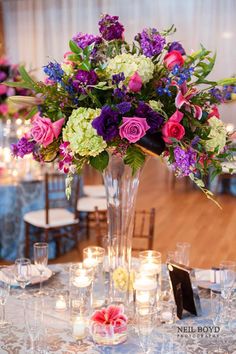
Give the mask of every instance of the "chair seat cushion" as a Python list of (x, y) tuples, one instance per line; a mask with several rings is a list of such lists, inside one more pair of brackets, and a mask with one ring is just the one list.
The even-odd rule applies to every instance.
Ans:
[(105, 186), (103, 185), (85, 185), (83, 190), (85, 195), (90, 197), (99, 198), (105, 198), (106, 196)]
[(32, 225), (37, 227), (46, 228), (65, 226), (72, 225), (78, 223), (78, 219), (74, 219), (74, 213), (71, 212), (66, 209), (62, 208), (56, 208), (54, 209), (49, 209), (49, 224), (46, 224), (46, 219), (45, 221), (46, 215), (45, 216), (46, 212), (45, 210), (46, 209), (29, 212), (24, 215), (24, 221), (27, 222)]
[(107, 210), (107, 202), (105, 198), (101, 198), (85, 197), (81, 197), (83, 198), (79, 198), (77, 205), (77, 210), (81, 212), (94, 212), (96, 206), (98, 209), (99, 210)]

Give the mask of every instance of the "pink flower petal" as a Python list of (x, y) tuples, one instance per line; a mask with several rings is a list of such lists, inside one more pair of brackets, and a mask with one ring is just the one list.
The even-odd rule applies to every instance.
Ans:
[(201, 119), (202, 115), (202, 110), (200, 106), (196, 105), (192, 105), (192, 106), (194, 113), (194, 117), (199, 120)]
[(60, 135), (62, 127), (64, 124), (65, 119), (63, 118), (62, 118), (57, 121), (52, 123), (52, 127), (54, 134), (54, 135), (57, 139), (59, 135)]

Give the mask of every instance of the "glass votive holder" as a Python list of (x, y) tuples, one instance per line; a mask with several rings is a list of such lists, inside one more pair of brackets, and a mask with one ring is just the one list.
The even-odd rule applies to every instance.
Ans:
[(183, 265), (188, 266), (189, 266), (190, 258), (189, 260), (190, 254), (190, 250), (191, 246), (190, 243), (184, 242), (178, 242), (176, 245), (176, 262)]
[(133, 285), (134, 293), (135, 307), (149, 306), (153, 306), (156, 304), (157, 296), (157, 290), (158, 286), (156, 277), (157, 276), (144, 273), (141, 271), (137, 272), (135, 272), (135, 277)]
[(83, 339), (85, 339), (87, 335), (88, 322), (89, 321), (85, 318), (80, 314), (81, 315), (74, 315), (72, 318), (72, 335), (78, 344), (82, 344)]
[(58, 290), (53, 294), (54, 296), (55, 301), (54, 303), (54, 307), (56, 311), (61, 312), (67, 311), (69, 307), (69, 291), (67, 290)]
[(84, 268), (82, 263), (80, 263), (71, 266), (70, 271), (70, 278), (69, 282), (70, 286), (70, 301), (71, 315), (72, 317), (80, 315), (80, 316), (89, 317), (91, 312), (92, 298), (92, 289), (93, 273), (91, 269)]
[(160, 308), (160, 319), (161, 323), (169, 324), (173, 324), (176, 320), (176, 307), (174, 303), (175, 302), (170, 302), (162, 301), (158, 304)]
[(93, 280), (92, 284), (93, 288), (92, 293), (92, 307), (94, 308), (98, 308), (104, 305), (105, 301), (105, 293), (106, 295), (105, 286), (105, 273), (103, 263), (104, 261), (105, 249), (101, 247), (94, 246), (92, 247), (88, 247), (83, 250), (83, 264), (84, 268), (89, 269), (93, 272)]

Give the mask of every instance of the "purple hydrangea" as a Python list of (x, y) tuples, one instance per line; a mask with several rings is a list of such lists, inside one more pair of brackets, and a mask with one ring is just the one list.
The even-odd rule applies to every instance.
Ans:
[(102, 109), (100, 116), (94, 119), (92, 123), (93, 128), (97, 130), (98, 135), (102, 136), (105, 141), (109, 141), (113, 139), (119, 135), (119, 114), (118, 112), (113, 110), (110, 106), (106, 105)]
[(175, 169), (179, 176), (189, 176), (193, 171), (195, 167), (196, 163), (197, 154), (194, 150), (190, 148), (186, 150), (182, 148), (178, 146), (174, 148), (174, 154), (175, 162), (173, 165), (174, 169)]
[(112, 77), (112, 84), (114, 85), (118, 85), (120, 82), (125, 80), (125, 77), (123, 72), (122, 72), (118, 74), (114, 74)]
[(119, 17), (117, 16), (111, 16), (107, 14), (105, 15), (103, 15), (101, 19), (98, 24), (99, 24), (99, 30), (103, 38), (108, 41), (116, 39), (122, 39), (122, 36), (124, 29), (123, 25), (118, 21)]
[(131, 107), (131, 103), (129, 102), (123, 101), (125, 102), (122, 102), (116, 105), (117, 108), (120, 114), (122, 114), (122, 115), (130, 111)]
[(186, 53), (182, 45), (178, 42), (175, 41), (171, 43), (168, 49), (168, 52), (170, 52), (174, 50), (179, 51), (181, 55), (185, 55)]
[(153, 110), (152, 109), (151, 107), (142, 101), (140, 101), (137, 108), (136, 107), (135, 113), (137, 116), (142, 118), (146, 118), (147, 122), (150, 127), (149, 132), (152, 133), (156, 132), (160, 127), (162, 124), (164, 120), (164, 118), (158, 113)]
[(72, 37), (73, 40), (78, 46), (79, 47), (84, 50), (85, 48), (93, 43), (94, 43), (94, 45), (100, 44), (102, 42), (102, 38), (99, 36), (95, 36), (92, 34), (84, 34), (80, 32), (79, 33)]
[(83, 70), (78, 70), (73, 80), (72, 84), (76, 91), (83, 94), (86, 94), (86, 90), (85, 88), (89, 85), (96, 85), (98, 79), (97, 75), (94, 70), (87, 71)]
[(43, 66), (43, 69), (46, 75), (48, 75), (48, 77), (49, 79), (54, 81), (55, 82), (61, 82), (64, 74), (64, 71), (62, 69), (60, 64), (56, 62), (55, 63), (51, 62), (49, 62), (49, 64), (45, 66)]
[(16, 144), (12, 144), (11, 147), (11, 149), (13, 156), (17, 157), (21, 157), (22, 158), (27, 154), (33, 153), (35, 149), (35, 142), (30, 141), (28, 140), (24, 137), (22, 137)]
[(163, 49), (166, 42), (165, 38), (161, 36), (157, 30), (158, 29), (152, 28), (146, 28), (135, 38), (139, 41), (144, 55), (148, 57), (152, 57), (159, 54)]

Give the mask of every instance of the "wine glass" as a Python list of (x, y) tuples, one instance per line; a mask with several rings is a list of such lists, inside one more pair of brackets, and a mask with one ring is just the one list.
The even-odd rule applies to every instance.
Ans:
[(20, 258), (15, 260), (15, 278), (17, 282), (23, 290), (23, 292), (19, 295), (16, 297), (23, 300), (26, 299), (28, 297), (25, 291), (25, 287), (30, 283), (31, 277), (31, 263), (30, 259), (24, 258)]
[(5, 316), (5, 305), (9, 295), (10, 291), (10, 284), (2, 281), (0, 281), (0, 302), (2, 310), (0, 324), (0, 328), (4, 328), (8, 326), (10, 324), (6, 321)]
[(225, 306), (225, 318), (227, 322), (230, 318), (230, 311), (231, 297), (232, 297), (236, 279), (236, 262), (232, 261), (222, 261), (220, 264), (220, 278), (221, 294), (224, 300)]
[(38, 298), (33, 298), (35, 297), (31, 298), (27, 302), (25, 306), (25, 326), (30, 338), (31, 344), (31, 346), (30, 353), (35, 354), (36, 350), (35, 345), (36, 340), (39, 338), (40, 332), (42, 328), (42, 303), (40, 299)]
[(187, 266), (189, 266), (189, 258), (190, 250), (191, 246), (190, 243), (184, 242), (178, 242), (176, 245), (176, 261), (181, 264)]
[(42, 290), (42, 286), (43, 274), (47, 266), (48, 262), (48, 243), (35, 243), (34, 246), (34, 263), (36, 266), (40, 274), (40, 289), (37, 293), (36, 292), (37, 296), (47, 295), (47, 293), (46, 292)]
[(140, 344), (140, 346), (142, 350), (145, 354), (148, 354), (152, 352), (151, 343), (151, 338), (153, 331), (157, 324), (157, 313), (156, 309), (152, 306), (147, 306), (143, 307), (138, 307), (136, 310), (136, 322), (138, 333)]

